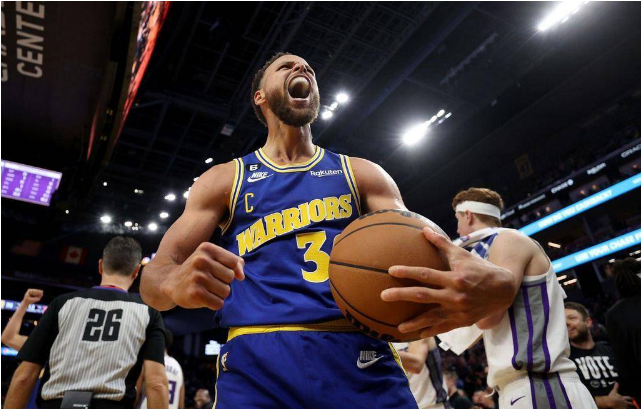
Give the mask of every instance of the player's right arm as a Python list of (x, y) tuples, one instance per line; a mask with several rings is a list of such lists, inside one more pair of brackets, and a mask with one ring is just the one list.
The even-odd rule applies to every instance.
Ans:
[(436, 343), (433, 337), (429, 337), (416, 341), (410, 343), (407, 351), (397, 351), (402, 362), (403, 366), (407, 371), (415, 374), (419, 374), (425, 365), (429, 351), (437, 348)]
[(141, 279), (140, 292), (145, 303), (158, 310), (168, 310), (177, 305), (186, 308), (197, 308), (206, 307), (217, 311), (223, 306), (223, 301), (230, 293), (230, 284), (234, 278), (244, 280), (243, 259), (230, 252), (209, 242), (214, 231), (228, 216), (228, 203), (234, 177), (235, 167), (234, 161), (211, 168), (203, 174), (192, 186), (184, 212), (166, 233), (153, 260), (145, 267)]
[(13, 314), (1, 335), (2, 343), (18, 351), (20, 350), (26, 341), (27, 337), (19, 334), (25, 313), (30, 305), (39, 301), (43, 295), (43, 291), (38, 289), (28, 289), (25, 293), (23, 299), (18, 308)]

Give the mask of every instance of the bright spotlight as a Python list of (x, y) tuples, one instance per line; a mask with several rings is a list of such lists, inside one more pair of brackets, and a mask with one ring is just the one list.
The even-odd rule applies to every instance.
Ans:
[(329, 109), (333, 111), (334, 110), (338, 107), (338, 102), (334, 101), (336, 102), (334, 102), (330, 105)]
[(111, 218), (109, 215), (102, 215), (100, 219), (102, 223), (106, 224), (110, 223), (112, 219)]
[(137, 194), (143, 195), (142, 194), (145, 192), (141, 189), (134, 189), (134, 193)]
[(107, 182), (103, 182), (103, 186), (105, 187), (109, 184)]
[(571, 1), (564, 1), (551, 11), (551, 12), (538, 26), (538, 31), (545, 31), (553, 26), (557, 24), (566, 22), (573, 14), (577, 13), (582, 5), (587, 3), (584, 1), (580, 1), (575, 0)]
[(151, 231), (156, 231), (158, 227), (159, 226), (155, 223), (151, 223), (148, 225), (148, 229)]
[(336, 97), (336, 102), (340, 103), (341, 104), (348, 102), (349, 98), (349, 96), (345, 93), (341, 92), (343, 93), (339, 93)]
[(127, 227), (132, 227), (133, 223), (131, 221), (127, 221), (123, 224)]
[(322, 119), (327, 120), (331, 118), (332, 118), (333, 114), (332, 111), (326, 110), (321, 115)]
[(65, 210), (65, 214), (69, 214), (71, 212), (69, 210)]
[(164, 197), (166, 199), (164, 200), (173, 201), (176, 199), (176, 196), (172, 193), (169, 194)]
[(205, 161), (206, 164), (208, 164), (212, 162), (213, 162), (213, 158), (209, 157), (211, 158), (207, 158)]
[(183, 197), (186, 199), (187, 199), (189, 195), (189, 191), (190, 190), (186, 191), (183, 193)]
[(445, 114), (445, 110), (441, 109), (443, 110), (441, 110), (437, 113), (437, 117), (441, 117)]
[(169, 213), (165, 212), (161, 212), (159, 216), (161, 217), (159, 218), (165, 219), (169, 217)]
[(405, 144), (410, 146), (415, 144), (421, 140), (426, 134), (428, 129), (429, 122), (425, 122), (414, 126), (408, 129), (403, 135), (403, 140)]
[(195, 183), (197, 181), (199, 177), (195, 177), (193, 180)]
[(446, 114), (445, 118), (447, 119), (448, 118), (452, 116), (452, 112), (448, 112), (450, 113)]

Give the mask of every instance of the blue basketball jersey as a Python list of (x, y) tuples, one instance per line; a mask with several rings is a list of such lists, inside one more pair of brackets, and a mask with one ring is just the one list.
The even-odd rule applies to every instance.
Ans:
[(281, 166), (270, 160), (261, 149), (235, 160), (236, 170), (230, 202), (229, 219), (222, 229), (221, 246), (245, 260), (245, 281), (233, 281), (231, 294), (225, 301), (223, 308), (217, 314), (217, 322), (224, 327), (252, 326), (278, 324), (314, 323), (344, 318), (332, 297), (328, 282), (329, 257), (335, 236), (342, 232), (346, 226), (360, 215), (359, 195), (348, 157), (330, 152), (317, 146), (312, 158), (301, 164)]

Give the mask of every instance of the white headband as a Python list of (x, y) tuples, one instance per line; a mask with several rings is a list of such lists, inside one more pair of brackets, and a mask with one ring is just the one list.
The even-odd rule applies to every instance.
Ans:
[(462, 212), (469, 211), (473, 213), (486, 215), (494, 217), (500, 219), (501, 215), (501, 211), (497, 206), (490, 204), (481, 202), (473, 201), (464, 201), (456, 206), (456, 212)]

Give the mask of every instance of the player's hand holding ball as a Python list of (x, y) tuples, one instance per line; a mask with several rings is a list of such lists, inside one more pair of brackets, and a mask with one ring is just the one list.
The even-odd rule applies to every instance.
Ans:
[(196, 249), (176, 270), (172, 271), (161, 285), (161, 291), (177, 305), (186, 308), (200, 308), (205, 307), (214, 310), (218, 310), (222, 308), (224, 301), (231, 293), (230, 285), (234, 279), (243, 280), (245, 276), (243, 271), (244, 263), (242, 258), (214, 244), (207, 242), (203, 242)]
[(446, 256), (451, 271), (443, 271), (426, 267), (404, 266), (394, 266), (389, 269), (389, 274), (394, 277), (414, 280), (426, 285), (420, 286), (387, 289), (381, 293), (381, 299), (390, 302), (409, 302), (432, 304), (439, 304), (439, 306), (423, 313), (410, 320), (399, 325), (399, 331), (403, 333), (419, 331), (422, 338), (437, 335), (459, 327), (469, 326), (494, 313), (508, 308), (513, 302), (516, 284), (512, 273), (468, 252), (452, 243), (448, 238), (428, 228), (424, 228), (423, 233), (426, 239)]

